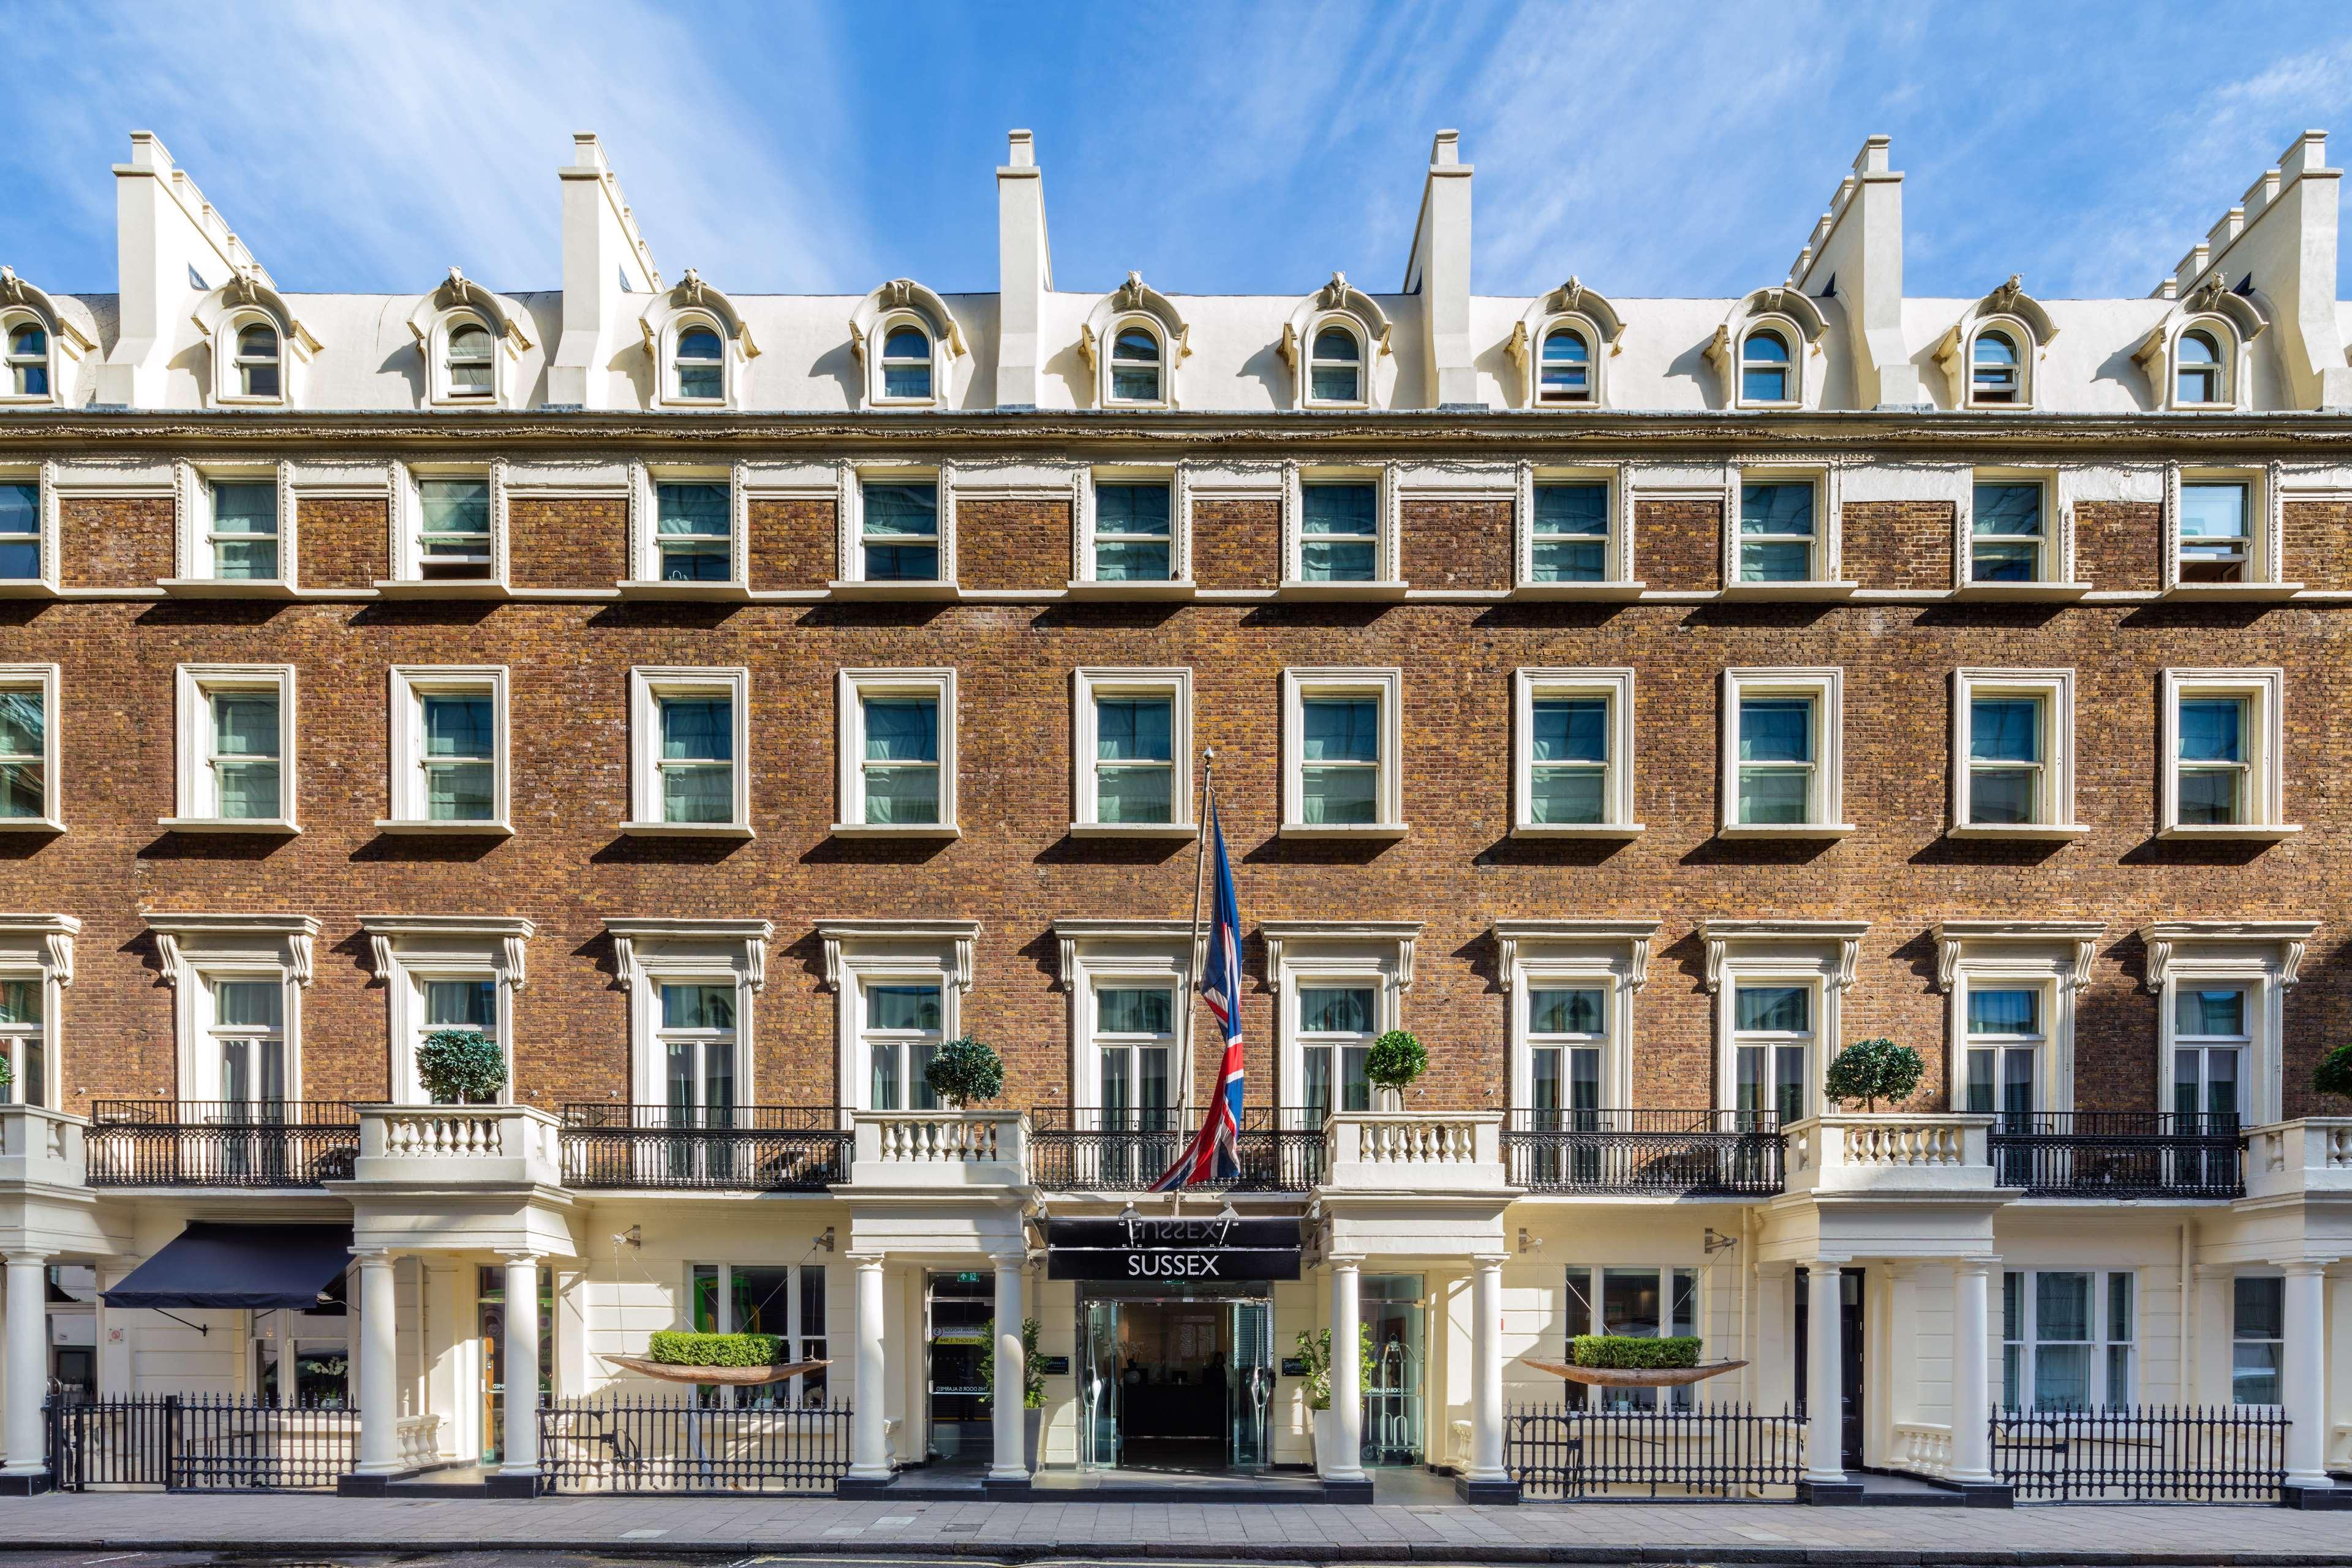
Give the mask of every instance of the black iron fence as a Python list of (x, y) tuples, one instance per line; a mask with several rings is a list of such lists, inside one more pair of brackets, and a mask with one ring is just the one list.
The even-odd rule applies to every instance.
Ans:
[(95, 1186), (310, 1187), (352, 1177), (360, 1144), (357, 1110), (346, 1102), (186, 1102), (105, 1100), (94, 1101), (85, 1142), (89, 1183)]
[(2277, 1502), (2284, 1481), (2286, 1419), (2278, 1408), (2255, 1406), (2149, 1406), (2081, 1410), (1996, 1412), (1990, 1422), (1991, 1468), (2021, 1501), (2095, 1502)]
[(579, 1103), (565, 1105), (561, 1136), (565, 1184), (578, 1188), (668, 1188), (772, 1191), (820, 1191), (848, 1179), (851, 1138), (836, 1108), (755, 1106), (716, 1108)]
[[(1198, 1131), (1198, 1121), (1169, 1111), (1045, 1108), (1031, 1112), (1030, 1146), (1034, 1182), (1048, 1191), (1134, 1191), (1147, 1188), (1174, 1162)], [(1245, 1113), (1235, 1142), (1240, 1171), (1235, 1178), (1200, 1184), (1234, 1191), (1304, 1192), (1320, 1181), (1325, 1160), (1321, 1115), (1305, 1109), (1262, 1108)]]
[(799, 1407), (785, 1405), (730, 1408), (701, 1405), (690, 1393), (675, 1395), (604, 1395), (551, 1400), (540, 1411), (542, 1468), (554, 1490), (567, 1493), (822, 1492), (833, 1489), (849, 1463), (851, 1410), (846, 1403)]
[(1566, 1406), (1514, 1406), (1507, 1413), (1506, 1467), (1528, 1500), (1595, 1500), (1609, 1497), (1752, 1497), (1791, 1494), (1802, 1470), (1803, 1423), (1794, 1413), (1758, 1414), (1743, 1405), (1725, 1404), (1672, 1409), (1597, 1411)]
[(90, 1397), (52, 1394), (47, 1407), (49, 1463), (58, 1489), (78, 1492), (94, 1487), (147, 1487), (176, 1491), (330, 1489), (354, 1467), (360, 1418), (353, 1408), (315, 1404), (287, 1405), (264, 1403), (248, 1395), (201, 1394)]
[(2000, 1112), (1990, 1135), (1990, 1158), (1999, 1185), (2023, 1188), (2029, 1195), (2110, 1199), (2137, 1197), (2232, 1198), (2244, 1194), (2242, 1163), (2244, 1136), (2240, 1118), (2229, 1115), (2147, 1112)]
[(1508, 1113), (1502, 1143), (1511, 1184), (1538, 1192), (1747, 1196), (1778, 1194), (1784, 1185), (1783, 1147), (1777, 1117), (1773, 1112), (1696, 1110), (1557, 1110), (1515, 1109)]

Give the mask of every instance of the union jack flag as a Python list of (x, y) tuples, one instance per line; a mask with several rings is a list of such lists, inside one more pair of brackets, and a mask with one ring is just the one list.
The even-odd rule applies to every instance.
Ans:
[(1224, 1044), (1217, 1087), (1200, 1131), (1167, 1171), (1151, 1185), (1154, 1192), (1219, 1180), (1231, 1180), (1241, 1174), (1236, 1137), (1244, 1106), (1244, 1055), (1239, 1007), (1242, 977), (1239, 914), (1230, 868), (1215, 810), (1212, 805), (1210, 829), (1215, 850), (1215, 891), (1213, 925), (1201, 991), (1221, 1028)]

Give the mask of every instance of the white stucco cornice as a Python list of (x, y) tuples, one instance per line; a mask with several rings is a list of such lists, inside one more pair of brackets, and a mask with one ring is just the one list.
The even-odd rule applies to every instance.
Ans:
[(527, 984), (526, 950), (528, 941), (536, 934), (535, 922), (522, 917), (380, 915), (362, 918), (360, 930), (369, 939), (372, 968), (380, 978), (389, 978), (394, 969), (395, 948), (404, 942), (478, 942), (496, 945), (498, 968), (504, 983), (518, 992)]
[(1754, 290), (1738, 301), (1717, 328), (1704, 352), (1720, 368), (1731, 365), (1736, 356), (1736, 343), (1748, 323), (1765, 318), (1782, 318), (1795, 325), (1808, 348), (1817, 349), (1827, 329), (1827, 321), (1817, 304), (1800, 289), (1781, 285)]
[(2161, 992), (2179, 949), (2183, 945), (2234, 949), (2255, 953), (2266, 947), (2273, 950), (2278, 982), (2283, 987), (2296, 984), (2308, 942), (2324, 922), (2313, 921), (2158, 921), (2138, 929), (2147, 954), (2144, 985), (2151, 993)]
[[(1061, 918), (1051, 925), (1058, 944), (1058, 982), (1066, 990), (1073, 984), (1077, 972), (1077, 949), (1080, 943), (1150, 944), (1158, 947), (1180, 943), (1189, 950), (1195, 946), (1196, 923), (1180, 920)], [(1205, 946), (1206, 924), (1200, 927), (1200, 946)], [(1196, 969), (1202, 961), (1196, 954), (1193, 963)]]
[(2251, 343), (2267, 326), (2267, 317), (2256, 300), (2231, 289), (2218, 272), (2177, 300), (2166, 316), (2133, 350), (2133, 358), (2145, 366), (2161, 364), (2174, 335), (2192, 319), (2202, 316), (2220, 317), (2236, 331), (2242, 343)]
[(1624, 321), (1613, 301), (1572, 276), (1563, 285), (1533, 300), (1515, 325), (1507, 347), (1515, 361), (1523, 363), (1533, 351), (1536, 337), (1545, 323), (1556, 318), (1575, 316), (1589, 321), (1612, 355), (1621, 353)]
[(82, 924), (77, 917), (64, 914), (0, 913), (0, 937), (39, 938), (47, 968), (59, 985), (71, 986), (74, 975), (74, 938)]
[(1409, 990), (1412, 985), (1416, 943), (1423, 927), (1421, 921), (1329, 921), (1277, 920), (1261, 921), (1258, 930), (1265, 947), (1268, 976), (1278, 973), (1285, 947), (1314, 943), (1356, 943), (1394, 947), (1397, 989)]
[(773, 936), (773, 922), (765, 919), (709, 920), (651, 917), (606, 919), (605, 928), (614, 943), (616, 978), (625, 985), (634, 985), (638, 978), (638, 946), (642, 943), (688, 942), (740, 948), (740, 967), (745, 983), (755, 992), (764, 989), (766, 945)]
[(1706, 988), (1710, 994), (1719, 991), (1725, 951), (1732, 943), (1777, 944), (1833, 952), (1836, 964), (1831, 982), (1842, 991), (1855, 983), (1861, 938), (1869, 931), (1869, 921), (1752, 919), (1709, 919), (1702, 921), (1699, 931), (1705, 949)]
[(2032, 944), (2072, 948), (2072, 967), (2067, 978), (2071, 989), (2081, 990), (2088, 984), (2096, 943), (2105, 930), (2103, 921), (1970, 920), (1940, 921), (1932, 930), (1938, 952), (1937, 984), (1938, 991), (1950, 992), (1964, 952), (1991, 944)]
[(1493, 927), (1498, 948), (1498, 972), (1505, 984), (1511, 984), (1521, 948), (1555, 944), (1624, 945), (1628, 952), (1628, 982), (1635, 991), (1645, 985), (1652, 942), (1660, 921), (1654, 920), (1626, 921), (1598, 919), (1529, 919), (1496, 921)]
[(275, 939), (284, 944), (288, 973), (297, 984), (306, 987), (312, 982), (313, 945), (320, 923), (314, 917), (230, 912), (176, 911), (147, 913), (143, 921), (156, 941), (159, 959), (165, 982), (177, 987), (188, 977), (184, 949), (192, 944), (203, 948), (253, 942), (257, 939)]
[(870, 342), (882, 320), (890, 313), (902, 310), (913, 312), (927, 322), (934, 340), (945, 343), (952, 355), (962, 358), (969, 351), (961, 324), (940, 294), (916, 280), (901, 278), (882, 283), (862, 299), (853, 311), (849, 322), (852, 352), (863, 363)]
[(841, 984), (844, 945), (877, 944), (940, 944), (952, 961), (948, 977), (959, 991), (969, 991), (972, 981), (974, 948), (982, 922), (971, 920), (821, 919), (814, 923), (823, 946), (825, 987), (837, 991)]

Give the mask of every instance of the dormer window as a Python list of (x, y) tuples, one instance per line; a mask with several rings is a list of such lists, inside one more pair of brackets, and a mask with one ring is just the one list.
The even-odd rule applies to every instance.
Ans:
[(1794, 401), (1792, 387), (1792, 364), (1789, 342), (1778, 330), (1761, 329), (1750, 332), (1742, 340), (1740, 360), (1741, 400), (1748, 404), (1783, 404)]
[(487, 327), (477, 321), (457, 323), (449, 331), (446, 357), (446, 370), (448, 391), (452, 397), (489, 397), (494, 391), (493, 370), (493, 340)]
[(2022, 387), (2019, 351), (2007, 332), (1988, 330), (1978, 336), (1971, 350), (1970, 401), (1981, 405), (2014, 405), (2021, 401)]
[(1360, 403), (1363, 399), (1363, 353), (1361, 343), (1352, 332), (1333, 324), (1318, 329), (1313, 338), (1309, 364), (1310, 400), (1318, 403)]
[(885, 340), (882, 363), (884, 395), (889, 399), (929, 400), (933, 396), (932, 345), (927, 333), (913, 324), (901, 324), (891, 328)]
[(684, 328), (677, 335), (675, 353), (677, 395), (680, 400), (718, 402), (723, 398), (723, 343), (719, 332), (709, 326), (696, 324)]
[(49, 395), (48, 337), (43, 327), (35, 321), (13, 325), (8, 331), (6, 360), (13, 393), (19, 397), (44, 397)]
[(1573, 404), (1591, 402), (1591, 358), (1589, 346), (1581, 333), (1565, 327), (1553, 329), (1545, 335), (1540, 356), (1538, 398), (1543, 404)]
[(275, 327), (257, 321), (240, 328), (236, 340), (236, 364), (241, 395), (250, 398), (273, 399), (282, 395), (279, 357), (280, 339)]
[(2216, 336), (2210, 330), (2199, 328), (2183, 332), (2177, 341), (2175, 351), (2175, 403), (2183, 405), (2221, 405), (2230, 402), (2225, 364)]
[(1157, 403), (1162, 399), (1161, 382), (1162, 353), (1158, 336), (1141, 325), (1122, 326), (1114, 338), (1110, 359), (1110, 389), (1112, 401), (1126, 403)]

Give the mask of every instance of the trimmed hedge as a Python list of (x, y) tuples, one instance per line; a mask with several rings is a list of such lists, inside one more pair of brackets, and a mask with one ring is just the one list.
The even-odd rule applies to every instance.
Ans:
[(1682, 1336), (1657, 1338), (1607, 1335), (1579, 1335), (1572, 1340), (1570, 1361), (1575, 1365), (1618, 1370), (1646, 1370), (1697, 1366), (1702, 1342), (1698, 1337)]
[(782, 1363), (786, 1359), (786, 1342), (782, 1336), (755, 1333), (712, 1333), (665, 1331), (651, 1334), (648, 1359), (666, 1364), (713, 1367), (752, 1367)]

